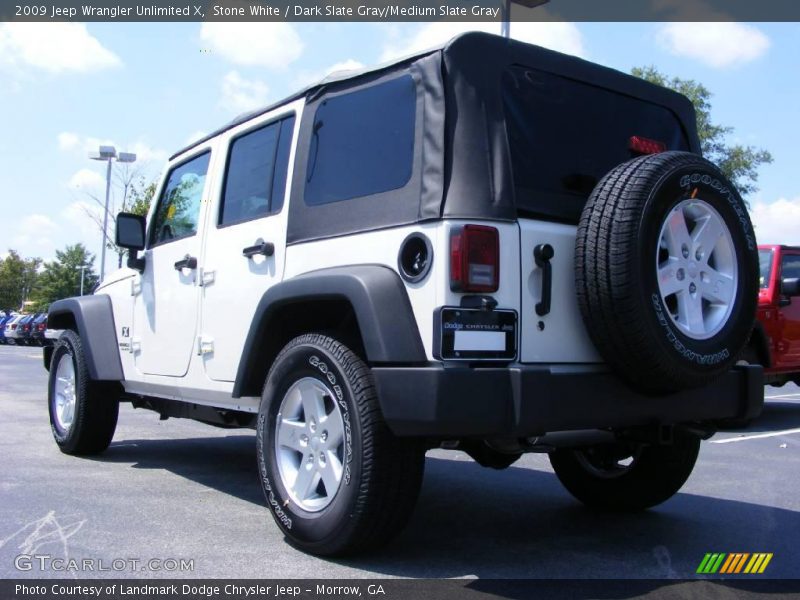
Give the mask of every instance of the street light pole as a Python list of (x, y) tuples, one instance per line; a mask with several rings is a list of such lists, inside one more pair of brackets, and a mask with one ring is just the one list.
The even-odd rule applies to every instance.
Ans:
[(84, 274), (85, 270), (87, 267), (87, 265), (80, 265), (81, 274), (80, 287), (80, 296), (84, 296)]
[(132, 153), (122, 152), (118, 154), (114, 146), (100, 146), (98, 153), (89, 153), (89, 158), (96, 160), (107, 162), (106, 187), (102, 236), (101, 262), (100, 267), (100, 281), (104, 281), (106, 250), (108, 239), (107, 230), (108, 224), (109, 204), (110, 198), (112, 162), (115, 158), (118, 162), (129, 163), (133, 163), (136, 159), (136, 154)]
[(101, 252), (100, 281), (104, 281), (104, 275), (107, 241), (107, 230), (109, 207), (111, 180), (112, 157), (108, 157), (107, 162), (106, 189), (104, 210), (103, 229), (103, 240)]
[(502, 16), (501, 29), (501, 35), (505, 38), (510, 38), (511, 5), (516, 4), (531, 9), (541, 5), (546, 4), (550, 0), (500, 0), (501, 4), (501, 12)]

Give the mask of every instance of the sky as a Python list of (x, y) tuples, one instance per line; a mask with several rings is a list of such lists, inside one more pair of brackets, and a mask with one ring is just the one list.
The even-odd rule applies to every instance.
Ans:
[[(435, 23), (252, 23), (0, 23), (0, 183), (0, 257), (12, 248), (25, 257), (54, 258), (56, 250), (80, 241), (100, 257), (101, 235), (95, 220), (101, 215), (106, 165), (87, 158), (103, 142), (139, 156), (132, 168), (151, 179), (160, 175), (169, 155), (249, 109), (276, 101), (334, 70), (371, 65), (440, 43), (464, 30), (479, 29), (499, 33), (499, 24)], [(568, 53), (623, 71), (652, 64), (666, 74), (699, 80), (714, 93), (712, 117), (719, 123), (735, 127), (731, 141), (769, 149), (776, 160), (760, 170), (759, 192), (749, 197), (759, 242), (800, 244), (800, 109), (800, 24), (680, 23), (551, 23), (512, 23), (511, 37)], [(114, 256), (107, 257), (107, 269), (114, 269)], [(124, 166), (114, 164), (115, 175)]]

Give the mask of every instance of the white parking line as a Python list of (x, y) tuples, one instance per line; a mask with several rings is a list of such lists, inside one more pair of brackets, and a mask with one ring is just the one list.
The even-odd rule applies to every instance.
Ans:
[(767, 438), (798, 433), (800, 433), (800, 427), (795, 429), (792, 429), (759, 434), (722, 439), (720, 440), (711, 440), (711, 443), (719, 444), (744, 441), (749, 440)]

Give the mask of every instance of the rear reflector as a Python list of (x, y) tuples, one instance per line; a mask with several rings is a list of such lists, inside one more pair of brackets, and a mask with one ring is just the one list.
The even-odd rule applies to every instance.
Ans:
[(450, 286), (452, 291), (459, 292), (494, 292), (498, 290), (499, 276), (499, 234), (497, 229), (493, 227), (477, 225), (467, 225), (455, 228), (451, 231), (450, 246)]
[(667, 145), (663, 142), (638, 136), (631, 136), (629, 139), (629, 149), (636, 153), (645, 155), (661, 153), (667, 150)]

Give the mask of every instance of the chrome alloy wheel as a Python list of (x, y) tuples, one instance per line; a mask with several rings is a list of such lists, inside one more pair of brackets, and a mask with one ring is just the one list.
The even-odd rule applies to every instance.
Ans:
[(728, 321), (736, 298), (738, 269), (733, 241), (728, 227), (718, 212), (708, 203), (700, 199), (687, 199), (680, 202), (670, 211), (661, 227), (656, 254), (656, 266), (660, 296), (674, 322), (682, 333), (695, 340), (709, 339), (718, 333)]
[(311, 512), (321, 511), (331, 503), (339, 488), (342, 480), (344, 449), (344, 424), (340, 407), (333, 399), (333, 395), (318, 379), (307, 377), (295, 382), (284, 395), (276, 421), (275, 442), (275, 455), (282, 483), (292, 500), (302, 509)]
[(73, 422), (77, 400), (76, 393), (76, 382), (75, 371), (72, 357), (68, 354), (64, 354), (59, 362), (56, 372), (54, 395), (55, 393), (55, 417), (58, 425), (64, 432), (68, 432)]

